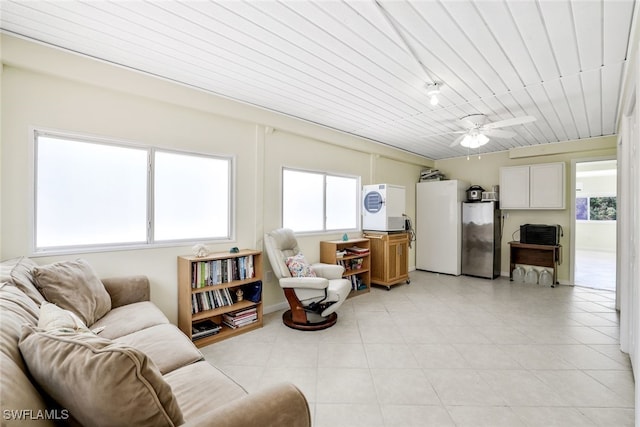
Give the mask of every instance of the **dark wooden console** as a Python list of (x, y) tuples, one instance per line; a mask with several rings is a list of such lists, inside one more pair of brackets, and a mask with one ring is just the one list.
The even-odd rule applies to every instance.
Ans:
[(561, 251), (561, 245), (549, 245), (527, 244), (512, 241), (509, 242), (510, 248), (510, 266), (509, 277), (513, 281), (513, 274), (516, 264), (520, 264), (552, 268), (553, 270), (553, 283), (558, 285), (557, 276), (557, 267), (560, 261)]

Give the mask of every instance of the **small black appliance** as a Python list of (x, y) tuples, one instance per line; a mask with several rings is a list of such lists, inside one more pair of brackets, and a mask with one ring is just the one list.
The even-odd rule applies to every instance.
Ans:
[(520, 243), (528, 244), (551, 245), (559, 245), (561, 236), (563, 235), (562, 227), (560, 225), (528, 224), (520, 225)]
[(485, 191), (481, 186), (477, 185), (473, 185), (466, 190), (467, 197), (467, 201), (472, 202), (478, 202), (482, 201), (482, 193)]

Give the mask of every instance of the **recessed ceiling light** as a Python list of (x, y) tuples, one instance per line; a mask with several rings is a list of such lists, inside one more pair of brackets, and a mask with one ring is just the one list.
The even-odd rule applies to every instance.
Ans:
[(430, 99), (430, 103), (432, 106), (436, 106), (439, 102), (438, 95), (440, 94), (440, 90), (441, 84), (439, 83), (433, 82), (435, 83), (428, 84), (426, 85), (427, 95)]

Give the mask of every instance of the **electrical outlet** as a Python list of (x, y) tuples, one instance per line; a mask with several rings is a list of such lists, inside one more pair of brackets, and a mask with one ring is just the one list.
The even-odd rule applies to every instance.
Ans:
[(265, 274), (265, 281), (269, 282), (273, 280), (274, 276), (273, 272), (271, 271), (266, 271)]

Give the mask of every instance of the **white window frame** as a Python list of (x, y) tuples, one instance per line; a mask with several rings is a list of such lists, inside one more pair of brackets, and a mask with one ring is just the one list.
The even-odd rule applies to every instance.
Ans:
[[(231, 155), (214, 154), (163, 148), (114, 139), (70, 132), (66, 131), (48, 130), (40, 128), (31, 128), (30, 161), (31, 170), (30, 177), (30, 194), (29, 235), (31, 256), (45, 256), (63, 254), (70, 254), (124, 250), (179, 246), (201, 242), (235, 242), (236, 182), (236, 157)], [(142, 243), (94, 244), (38, 248), (36, 244), (37, 240), (37, 176), (38, 170), (37, 147), (39, 136), (70, 140), (116, 147), (133, 148), (147, 151), (146, 222), (146, 241)], [(228, 176), (228, 191), (229, 195), (227, 215), (228, 219), (227, 236), (178, 239), (154, 241), (154, 161), (156, 152), (169, 153), (224, 160), (229, 161)]]
[[(361, 206), (360, 202), (361, 196), (361, 177), (357, 175), (353, 175), (347, 174), (300, 168), (286, 166), (282, 168), (280, 175), (280, 211), (280, 224), (284, 227), (284, 213), (285, 209), (284, 202), (284, 174), (286, 170), (301, 173), (317, 174), (323, 176), (323, 198), (322, 202), (323, 210), (323, 222), (322, 229), (318, 230), (309, 230), (301, 231), (293, 230), (296, 235), (309, 235), (341, 232), (351, 232), (360, 231), (361, 227)], [(327, 197), (326, 192), (327, 187), (326, 178), (329, 176), (343, 178), (356, 179), (356, 196), (354, 201), (355, 207), (355, 228), (327, 229), (327, 224), (326, 201)]]

